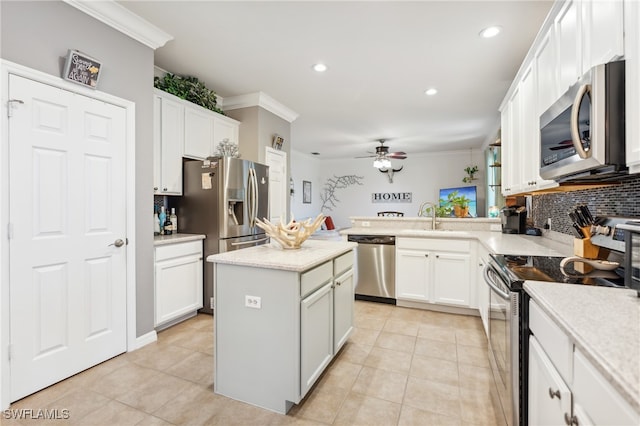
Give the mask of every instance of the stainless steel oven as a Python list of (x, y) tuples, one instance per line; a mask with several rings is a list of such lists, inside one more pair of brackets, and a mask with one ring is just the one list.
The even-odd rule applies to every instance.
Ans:
[(507, 278), (501, 273), (492, 256), (484, 270), (484, 280), (490, 289), (489, 310), (489, 359), (505, 421), (508, 426), (516, 426), (520, 424), (520, 345), (520, 307), (521, 291), (513, 291)]

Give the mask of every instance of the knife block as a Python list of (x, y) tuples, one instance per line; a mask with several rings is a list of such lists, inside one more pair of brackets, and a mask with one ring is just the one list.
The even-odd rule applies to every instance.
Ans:
[(574, 255), (588, 259), (599, 259), (601, 255), (604, 259), (608, 254), (608, 250), (602, 248), (598, 246), (592, 244), (590, 238), (578, 239), (577, 237), (574, 241)]

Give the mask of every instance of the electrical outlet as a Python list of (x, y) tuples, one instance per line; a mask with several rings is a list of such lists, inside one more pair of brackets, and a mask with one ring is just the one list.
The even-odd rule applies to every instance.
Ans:
[(257, 309), (261, 309), (261, 297), (255, 296), (245, 295), (245, 307), (247, 307)]
[(550, 230), (551, 228), (551, 218), (548, 218), (544, 227), (545, 229)]
[(370, 222), (368, 221), (363, 221), (362, 223), (362, 227), (370, 227)]

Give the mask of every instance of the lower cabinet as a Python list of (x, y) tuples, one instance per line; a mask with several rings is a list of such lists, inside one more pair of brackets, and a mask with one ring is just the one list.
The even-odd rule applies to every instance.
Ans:
[(489, 252), (482, 244), (478, 244), (477, 255), (476, 286), (477, 305), (486, 335), (489, 337), (489, 307), (490, 291), (488, 286), (484, 280), (484, 268), (487, 264), (489, 260)]
[(201, 240), (159, 246), (155, 248), (155, 319), (154, 323), (156, 327), (165, 325), (187, 314), (194, 312), (203, 307), (203, 254)]
[(401, 238), (396, 238), (396, 299), (410, 301), (425, 302), (462, 307), (475, 307), (475, 274), (472, 274), (471, 261), (475, 254), (470, 240)]
[(215, 392), (226, 396), (281, 413), (285, 413), (303, 398), (353, 332), (354, 301), (353, 249), (309, 270), (301, 272), (218, 263), (214, 264), (214, 296), (216, 317), (215, 338)]
[(541, 309), (535, 302), (531, 300), (529, 318), (531, 334), (529, 339), (528, 402), (528, 424), (532, 426), (543, 425), (636, 425), (640, 424), (640, 413), (636, 412), (580, 351), (569, 338)]
[(301, 316), (300, 320), (301, 326), (301, 393), (305, 395), (330, 362), (333, 356), (333, 318), (334, 314), (333, 305), (333, 284), (330, 280), (328, 283), (301, 301)]

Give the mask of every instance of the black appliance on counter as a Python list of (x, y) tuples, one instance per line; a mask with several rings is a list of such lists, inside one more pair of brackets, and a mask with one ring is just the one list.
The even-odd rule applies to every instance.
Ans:
[[(529, 296), (523, 289), (524, 282), (528, 280), (551, 282), (561, 285), (565, 284), (606, 286), (616, 288), (627, 288), (625, 281), (625, 268), (620, 267), (612, 271), (601, 271), (597, 270), (584, 274), (575, 269), (576, 264), (571, 264), (561, 267), (562, 257), (505, 255), (491, 255), (484, 271), (484, 279), (490, 290), (490, 297), (488, 306), (489, 330), (489, 360), (507, 426), (523, 426), (528, 424), (528, 380)], [(591, 237), (592, 244), (611, 250), (610, 258), (621, 257), (625, 250), (625, 234), (622, 230), (629, 218), (596, 218), (597, 225)], [(626, 253), (625, 259), (629, 257), (631, 253)]]
[(526, 224), (527, 212), (525, 206), (514, 206), (510, 207), (504, 207), (501, 211), (502, 233), (509, 234), (524, 234), (526, 231)]

